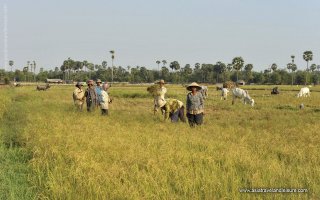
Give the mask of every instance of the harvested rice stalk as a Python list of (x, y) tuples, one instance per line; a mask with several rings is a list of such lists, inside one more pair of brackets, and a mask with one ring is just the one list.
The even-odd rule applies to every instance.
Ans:
[(147, 88), (147, 91), (154, 97), (158, 95), (157, 92), (160, 88), (161, 87), (157, 84), (150, 86)]
[(223, 83), (223, 88), (231, 89), (235, 87), (236, 87), (236, 83), (231, 81), (226, 81), (228, 82)]

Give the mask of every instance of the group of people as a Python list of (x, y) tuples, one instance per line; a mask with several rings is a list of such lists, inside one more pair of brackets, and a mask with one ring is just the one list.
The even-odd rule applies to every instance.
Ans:
[(84, 103), (86, 102), (86, 107), (88, 112), (93, 112), (96, 108), (100, 107), (102, 116), (103, 115), (108, 115), (109, 105), (112, 101), (108, 94), (109, 84), (107, 83), (102, 84), (102, 80), (98, 79), (96, 81), (96, 86), (94, 85), (94, 81), (92, 80), (87, 81), (87, 86), (89, 87), (85, 90), (83, 89), (83, 85), (81, 82), (77, 82), (75, 90), (73, 92), (73, 97), (74, 103), (77, 109), (77, 110), (82, 111)]
[[(96, 108), (100, 107), (102, 115), (108, 115), (109, 111), (109, 105), (112, 101), (108, 94), (109, 84), (107, 83), (102, 84), (102, 80), (98, 79), (95, 86), (93, 80), (87, 81), (87, 89), (83, 90), (83, 84), (79, 82), (75, 85), (75, 89), (73, 92), (73, 99), (77, 110), (82, 111), (84, 103), (86, 102), (86, 107), (88, 112), (93, 112)], [(186, 123), (185, 112), (185, 107), (183, 102), (179, 100), (170, 98), (168, 99), (165, 98), (167, 91), (164, 80), (160, 80), (157, 84), (159, 84), (154, 101), (154, 108), (156, 113), (160, 108), (165, 120), (171, 119), (171, 122), (178, 122), (179, 120)], [(187, 94), (186, 103), (186, 115), (188, 122), (191, 127), (194, 127), (203, 123), (204, 107), (204, 95), (200, 92), (201, 88), (197, 83), (194, 82), (187, 86), (187, 90), (191, 91)]]
[[(165, 83), (163, 79), (158, 82), (159, 86), (154, 99), (154, 108), (155, 112), (160, 109), (164, 116), (165, 120), (171, 119), (171, 122), (178, 122), (179, 120), (186, 123), (185, 114), (185, 108), (183, 102), (176, 99), (165, 99), (165, 94), (167, 93), (167, 89), (164, 87)], [(186, 103), (186, 110), (187, 114), (186, 115), (188, 122), (191, 127), (194, 127), (203, 123), (204, 109), (204, 96), (200, 92), (201, 86), (194, 82), (187, 86), (187, 90), (191, 91), (187, 94)]]

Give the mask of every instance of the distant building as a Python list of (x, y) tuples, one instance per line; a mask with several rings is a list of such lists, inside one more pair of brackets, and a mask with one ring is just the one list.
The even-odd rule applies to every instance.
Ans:
[(63, 80), (59, 79), (46, 79), (46, 83), (58, 84), (62, 84), (63, 82)]

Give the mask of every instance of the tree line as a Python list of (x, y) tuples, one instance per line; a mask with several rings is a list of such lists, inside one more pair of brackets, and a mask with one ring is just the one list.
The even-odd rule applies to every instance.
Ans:
[[(202, 63), (188, 64), (181, 66), (177, 60), (169, 63), (165, 60), (155, 60), (158, 66), (157, 70), (148, 68), (144, 66), (128, 66), (125, 68), (121, 66), (113, 66), (113, 62), (109, 67), (107, 61), (102, 61), (101, 64), (95, 64), (86, 60), (79, 61), (69, 58), (63, 61), (61, 66), (50, 70), (45, 70), (41, 67), (39, 73), (35, 73), (36, 67), (36, 62), (27, 62), (27, 66), (21, 70), (17, 69), (13, 72), (14, 61), (8, 61), (11, 67), (11, 71), (0, 70), (0, 80), (11, 80), (32, 82), (35, 81), (41, 82), (47, 79), (61, 79), (67, 81), (85, 81), (89, 79), (98, 79), (115, 82), (146, 83), (150, 83), (163, 78), (166, 82), (177, 83), (199, 82), (204, 83), (219, 83), (227, 81), (234, 81), (243, 80), (248, 84), (319, 84), (320, 74), (320, 65), (311, 64), (309, 68), (309, 62), (313, 60), (313, 55), (311, 51), (305, 51), (302, 58), (307, 62), (307, 68), (304, 70), (297, 70), (297, 66), (294, 62), (295, 56), (291, 55), (291, 61), (281, 70), (275, 62), (265, 70), (258, 72), (253, 70), (254, 65), (249, 63), (246, 65), (242, 57), (235, 57), (232, 62), (227, 64), (221, 61), (211, 64)], [(114, 51), (111, 52), (113, 61), (114, 57)]]

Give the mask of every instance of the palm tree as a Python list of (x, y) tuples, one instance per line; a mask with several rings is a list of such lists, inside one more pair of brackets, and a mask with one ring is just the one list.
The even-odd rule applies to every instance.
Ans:
[(174, 66), (174, 62), (171, 62), (169, 66), (169, 68), (171, 68), (172, 70), (172, 72), (175, 67)]
[(292, 81), (291, 85), (293, 85), (294, 77), (294, 73), (297, 69), (297, 68), (296, 64), (292, 63), (288, 63), (287, 65), (287, 69), (290, 71), (291, 70), (292, 77)]
[(26, 81), (29, 81), (28, 73), (30, 70), (30, 63), (32, 62), (28, 61), (27, 60), (27, 65), (25, 70), (26, 72)]
[(23, 71), (25, 75), (25, 80), (27, 83), (27, 75), (28, 71), (28, 67), (29, 66), (25, 67), (24, 66)]
[[(289, 70), (290, 73), (290, 69), (292, 72), (292, 69), (293, 63), (288, 63), (287, 65), (287, 69)], [(293, 85), (293, 71), (292, 73), (291, 71), (292, 81), (291, 85)]]
[(115, 52), (116, 51), (112, 50), (109, 52), (111, 53), (112, 63), (112, 70), (111, 79), (112, 79), (111, 83), (113, 83), (113, 73), (114, 65), (114, 61), (115, 55), (114, 57)]
[(128, 72), (131, 73), (130, 71), (131, 67), (132, 66), (127, 66)]
[(163, 66), (164, 68), (166, 66), (167, 62), (166, 60), (162, 60)]
[(312, 64), (310, 67), (310, 69), (313, 73), (317, 68), (317, 65), (316, 64)]
[(158, 60), (156, 62), (158, 66), (158, 71), (160, 71), (160, 70), (159, 66), (161, 62)]
[(13, 67), (12, 66), (14, 65), (14, 61), (12, 60), (9, 61), (9, 65), (11, 68), (11, 72), (13, 72)]
[(291, 55), (292, 63), (294, 63), (295, 56), (293, 55)]
[(83, 61), (83, 65), (85, 69), (86, 72), (87, 70), (88, 62), (89, 61), (85, 60)]
[(307, 70), (305, 80), (305, 84), (307, 84), (307, 77), (309, 69), (308, 65), (309, 61), (312, 61), (313, 59), (313, 55), (312, 51), (305, 51), (303, 54), (303, 58), (307, 63), (307, 67), (306, 72)]
[[(32, 71), (33, 71), (33, 63), (30, 64), (30, 70), (32, 74)], [(32, 77), (31, 77), (30, 82), (31, 82)], [(32, 76), (32, 75), (31, 76)]]
[(313, 55), (312, 51), (305, 51), (303, 54), (303, 58), (307, 63), (307, 71), (308, 69), (308, 65), (309, 61), (312, 61), (313, 59)]
[(107, 67), (107, 61), (103, 61), (102, 64), (103, 69), (106, 69)]
[(161, 62), (162, 61), (157, 60), (156, 62), (158, 66), (158, 69), (159, 77), (161, 77), (160, 66), (159, 66)]
[(243, 58), (241, 57), (235, 57), (232, 61), (233, 68), (237, 71), (237, 83), (238, 81), (238, 75), (239, 71), (243, 68), (244, 62)]
[(291, 69), (293, 73), (297, 70), (297, 65), (296, 64), (292, 64), (292, 68)]
[(174, 61), (172, 62), (171, 62), (169, 67), (173, 70), (171, 71), (175, 70), (179, 70), (180, 68), (180, 63), (179, 65), (178, 61)]
[(277, 69), (277, 64), (275, 63), (274, 62), (271, 66), (272, 71), (275, 72)]
[(199, 70), (201, 66), (200, 63), (195, 63), (195, 69), (198, 70)]
[(37, 62), (33, 61), (33, 65), (34, 75), (34, 82), (36, 80), (36, 76), (35, 71), (36, 67), (36, 63)]
[(230, 73), (231, 72), (233, 68), (232, 64), (227, 64), (227, 69)]

